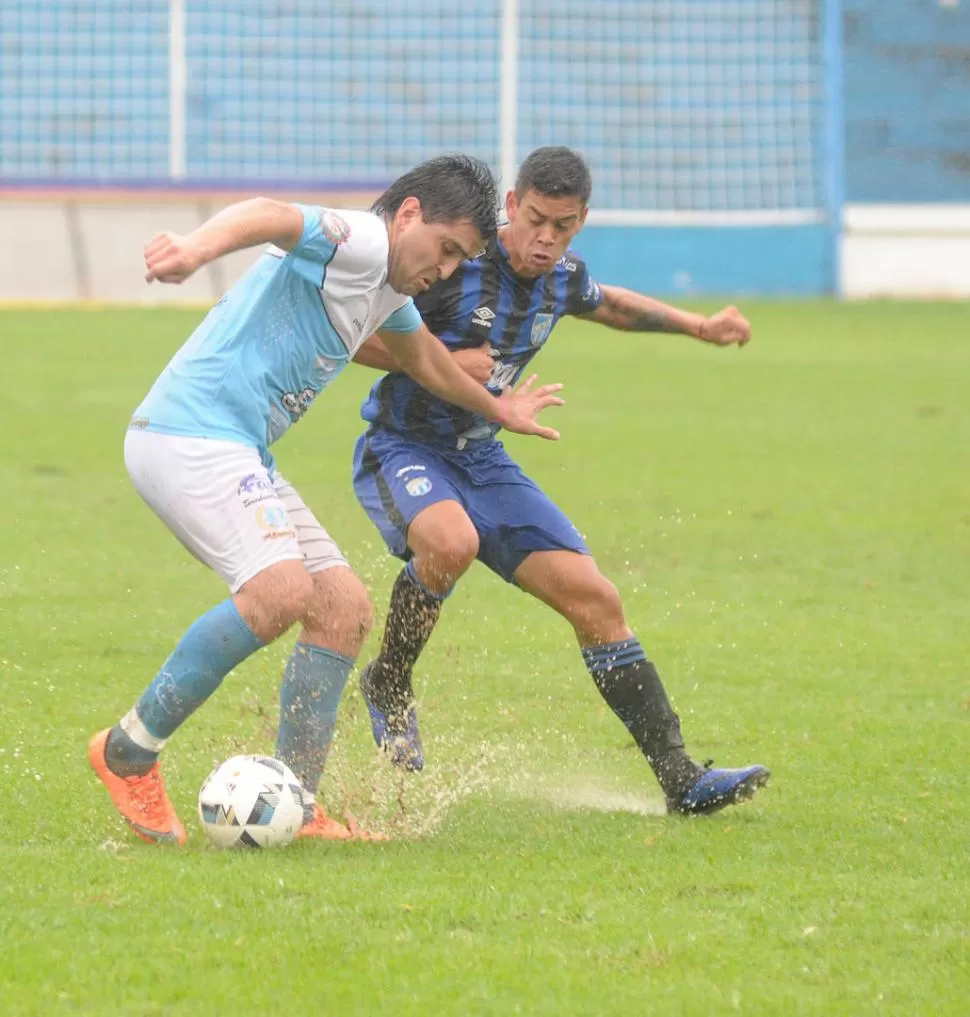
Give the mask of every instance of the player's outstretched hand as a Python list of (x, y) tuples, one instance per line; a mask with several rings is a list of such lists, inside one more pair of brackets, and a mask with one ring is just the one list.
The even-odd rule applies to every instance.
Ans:
[(564, 388), (560, 383), (543, 385), (533, 391), (531, 387), (538, 375), (533, 374), (516, 389), (506, 388), (500, 398), (505, 409), (502, 424), (506, 429), (517, 433), (540, 436), (549, 440), (558, 440), (560, 436), (558, 431), (541, 425), (535, 419), (542, 410), (548, 407), (564, 405), (564, 400), (554, 394)]
[(189, 238), (175, 233), (165, 232), (156, 235), (146, 246), (144, 250), (146, 269), (145, 279), (149, 284), (155, 280), (166, 283), (181, 283), (192, 275), (202, 264), (202, 258), (196, 246)]
[(718, 346), (728, 346), (736, 343), (739, 348), (747, 344), (751, 338), (751, 326), (747, 319), (733, 306), (728, 306), (712, 316), (705, 319), (701, 326), (698, 337), (702, 340)]

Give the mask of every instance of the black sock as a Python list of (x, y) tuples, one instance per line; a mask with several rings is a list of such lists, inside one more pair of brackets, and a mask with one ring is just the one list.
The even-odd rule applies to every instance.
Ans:
[(670, 703), (656, 668), (646, 657), (637, 639), (632, 639), (582, 649), (584, 661), (605, 701), (628, 729), (651, 766), (667, 798), (678, 798), (695, 782), (702, 769), (686, 752), (678, 718)]
[(393, 589), (380, 654), (367, 670), (365, 679), (368, 695), (377, 707), (385, 713), (389, 729), (402, 734), (407, 726), (407, 712), (413, 702), (412, 671), (437, 622), (444, 598), (429, 591), (421, 585), (410, 563), (398, 576)]
[(144, 776), (158, 760), (158, 753), (144, 748), (133, 741), (118, 723), (112, 728), (105, 745), (105, 761), (110, 771), (121, 777)]

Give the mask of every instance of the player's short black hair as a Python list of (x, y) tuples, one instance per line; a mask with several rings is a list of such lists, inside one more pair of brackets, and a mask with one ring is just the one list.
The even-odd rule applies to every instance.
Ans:
[(535, 149), (520, 166), (515, 185), (516, 196), (520, 198), (528, 191), (533, 190), (546, 197), (578, 197), (584, 206), (588, 204), (592, 189), (592, 180), (589, 168), (582, 156), (565, 146), (549, 146)]
[(486, 245), (496, 237), (499, 203), (497, 184), (487, 164), (475, 158), (459, 154), (450, 154), (432, 158), (399, 177), (372, 205), (371, 211), (391, 219), (407, 197), (416, 197), (421, 203), (423, 220), (428, 223), (455, 222), (467, 219), (477, 228)]

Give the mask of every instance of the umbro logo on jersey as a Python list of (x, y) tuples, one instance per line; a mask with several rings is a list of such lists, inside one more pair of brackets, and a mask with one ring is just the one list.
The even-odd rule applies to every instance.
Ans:
[(495, 317), (495, 312), (491, 310), (488, 306), (483, 306), (478, 308), (473, 312), (472, 323), (486, 328), (490, 326)]

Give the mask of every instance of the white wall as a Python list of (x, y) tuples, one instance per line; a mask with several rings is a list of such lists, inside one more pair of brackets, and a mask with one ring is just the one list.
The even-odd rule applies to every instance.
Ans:
[(844, 211), (844, 232), (841, 253), (841, 286), (843, 295), (850, 298), (895, 297), (900, 298), (970, 298), (970, 205), (847, 205)]
[[(225, 194), (117, 193), (43, 193), (22, 195), (12, 192), (0, 195), (0, 303), (46, 303), (87, 301), (128, 304), (213, 303), (243, 274), (258, 254), (256, 250), (236, 253), (211, 264), (180, 286), (145, 284), (142, 251), (149, 239), (160, 231), (189, 232), (221, 208), (248, 195)], [(374, 195), (359, 193), (280, 195), (289, 199), (349, 208), (367, 208)]]

